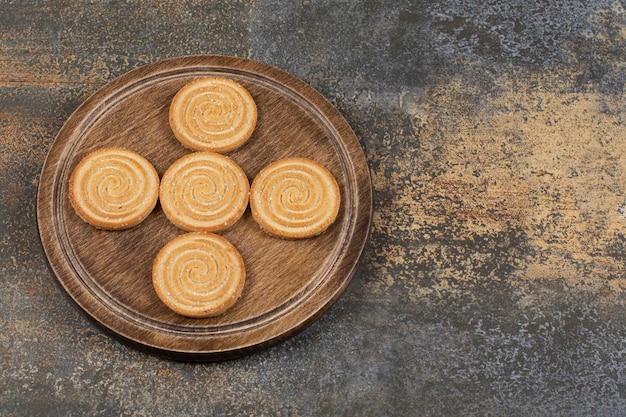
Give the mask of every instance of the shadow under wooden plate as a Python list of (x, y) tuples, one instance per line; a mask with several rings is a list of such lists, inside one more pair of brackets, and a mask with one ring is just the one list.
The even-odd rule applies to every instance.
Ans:
[[(132, 71), (112, 81), (83, 103), (68, 119), (53, 142), (42, 171), (37, 198), (37, 219), (42, 244), (51, 267), (61, 285), (78, 306), (99, 324), (140, 348), (169, 358), (183, 360), (219, 360), (237, 357), (271, 345), (285, 339), (309, 325), (343, 292), (353, 275), (368, 236), (372, 215), (372, 192), (368, 167), (358, 140), (345, 120), (331, 104), (309, 85), (282, 70), (255, 61), (225, 56), (188, 56), (157, 62)], [(198, 77), (215, 75), (230, 77), (249, 90), (259, 107), (257, 126), (250, 140), (240, 149), (226, 154), (243, 168), (250, 182), (265, 165), (283, 157), (300, 156), (318, 161), (332, 172), (340, 186), (342, 202), (338, 219), (325, 233), (315, 238), (293, 241), (274, 238), (261, 231), (248, 210), (234, 226), (221, 234), (237, 247), (243, 256), (247, 272), (245, 288), (239, 301), (222, 316), (204, 319), (192, 319), (175, 314), (159, 300), (152, 286), (151, 269), (155, 255), (168, 241), (184, 232), (169, 223), (158, 205), (146, 220), (134, 228), (116, 232), (98, 230), (82, 221), (71, 207), (67, 194), (69, 177), (76, 164), (90, 152), (105, 147), (122, 147), (139, 153), (151, 162), (161, 176), (173, 162), (189, 152), (173, 137), (168, 120), (169, 105), (175, 93), (185, 84)]]

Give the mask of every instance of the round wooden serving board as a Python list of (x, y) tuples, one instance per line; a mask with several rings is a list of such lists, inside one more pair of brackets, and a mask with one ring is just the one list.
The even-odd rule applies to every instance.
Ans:
[[(372, 214), (372, 192), (368, 167), (358, 140), (345, 120), (331, 104), (310, 86), (293, 76), (268, 65), (245, 59), (221, 56), (188, 56), (161, 61), (132, 71), (112, 81), (83, 103), (65, 123), (52, 145), (42, 171), (38, 194), (37, 219), (42, 243), (52, 269), (64, 289), (83, 311), (108, 330), (143, 349), (174, 359), (189, 360), (220, 360), (240, 356), (285, 339), (313, 322), (345, 289), (354, 273), (368, 235)], [(247, 274), (244, 291), (237, 303), (222, 316), (204, 319), (192, 319), (175, 314), (159, 300), (152, 286), (151, 271), (153, 260), (162, 246), (183, 232), (168, 221), (158, 205), (146, 220), (136, 227), (123, 231), (101, 231), (83, 222), (72, 209), (67, 194), (69, 177), (76, 164), (90, 152), (105, 147), (123, 147), (139, 153), (152, 163), (160, 175), (177, 159), (190, 152), (175, 139), (168, 124), (169, 103), (182, 86), (198, 77), (216, 75), (232, 78), (249, 90), (258, 105), (258, 122), (251, 139), (240, 149), (226, 154), (242, 167), (251, 182), (262, 168), (279, 158), (299, 156), (319, 161), (334, 174), (341, 188), (341, 209), (336, 222), (323, 234), (314, 238), (294, 241), (278, 239), (265, 234), (252, 219), (249, 209), (233, 227), (221, 234), (237, 247), (244, 258)]]

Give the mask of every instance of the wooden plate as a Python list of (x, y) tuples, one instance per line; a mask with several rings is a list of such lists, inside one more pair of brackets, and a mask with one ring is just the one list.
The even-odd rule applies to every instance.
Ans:
[[(83, 311), (108, 330), (141, 348), (170, 358), (186, 360), (220, 360), (240, 356), (285, 339), (313, 322), (343, 292), (354, 273), (368, 235), (372, 214), (372, 192), (368, 167), (358, 140), (345, 120), (333, 106), (309, 85), (289, 74), (268, 65), (245, 59), (221, 56), (188, 56), (161, 61), (132, 71), (112, 81), (83, 103), (66, 122), (53, 142), (42, 171), (38, 193), (37, 220), (42, 243), (52, 269), (64, 289)], [(292, 156), (307, 157), (322, 163), (335, 175), (341, 189), (342, 205), (337, 221), (323, 234), (315, 238), (295, 241), (277, 239), (264, 234), (253, 220), (249, 208), (240, 221), (222, 234), (240, 250), (246, 264), (247, 278), (242, 298), (222, 316), (208, 319), (191, 319), (172, 313), (157, 297), (151, 283), (151, 265), (160, 248), (182, 232), (166, 219), (159, 205), (142, 224), (130, 229), (116, 232), (98, 230), (80, 220), (70, 205), (67, 194), (69, 176), (78, 162), (90, 152), (103, 147), (116, 146), (134, 150), (152, 162), (160, 176), (176, 160), (189, 152), (174, 138), (168, 123), (168, 109), (174, 94), (186, 83), (198, 77), (212, 75), (231, 77), (248, 89), (257, 103), (259, 114), (257, 126), (250, 140), (241, 149), (227, 154), (242, 167), (251, 181), (264, 166), (280, 158)]]

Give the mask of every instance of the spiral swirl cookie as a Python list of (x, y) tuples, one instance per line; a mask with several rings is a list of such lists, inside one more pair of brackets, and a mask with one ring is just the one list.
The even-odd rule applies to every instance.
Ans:
[(252, 184), (250, 194), (250, 204), (253, 217), (263, 230), (272, 235), (283, 238), (293, 239), (306, 238), (318, 235), (326, 230), (336, 219), (340, 205), (340, 193), (338, 185), (334, 177), (326, 168), (311, 160), (303, 158), (287, 158), (275, 162), (264, 168), (255, 178)]
[(223, 237), (209, 233), (187, 233), (171, 240), (158, 253), (153, 263), (152, 278), (154, 288), (159, 298), (173, 311), (184, 316), (198, 318), (214, 316), (222, 313), (236, 302), (242, 293), (246, 276), (243, 258), (236, 248)]
[(250, 137), (256, 125), (257, 117), (257, 109), (254, 99), (247, 90), (233, 80), (222, 77), (210, 77), (199, 79), (188, 84), (178, 91), (171, 104), (169, 114), (170, 126), (176, 138), (186, 147), (198, 151), (212, 151), (222, 153), (231, 151), (243, 145)]
[(178, 227), (186, 231), (215, 232), (227, 229), (241, 217), (247, 208), (249, 197), (249, 182), (243, 170), (231, 159), (223, 155), (212, 152), (194, 152), (179, 159), (170, 166), (163, 176), (160, 187), (160, 198), (161, 206), (167, 218)]
[(155, 207), (159, 194), (159, 177), (153, 165), (140, 155), (132, 151), (118, 148), (104, 148), (88, 155), (80, 161), (72, 173), (69, 184), (69, 200), (77, 214), (86, 222), (98, 228), (108, 230), (119, 230), (129, 228), (138, 224), (146, 218)]

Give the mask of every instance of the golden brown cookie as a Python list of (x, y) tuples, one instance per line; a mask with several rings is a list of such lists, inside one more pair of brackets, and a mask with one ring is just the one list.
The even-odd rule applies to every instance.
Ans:
[(199, 151), (229, 152), (243, 145), (250, 137), (256, 125), (257, 117), (257, 109), (254, 99), (246, 89), (236, 82), (228, 78), (222, 77), (207, 77), (190, 82), (177, 92), (170, 106), (169, 115), (170, 126), (175, 136), (185, 147)]
[(159, 177), (153, 165), (140, 155), (132, 151), (118, 148), (104, 148), (90, 154), (80, 161), (72, 173), (69, 184), (69, 199), (77, 214), (86, 222), (98, 228), (108, 230), (119, 230), (129, 228), (138, 224), (146, 218), (155, 207), (159, 193)]
[(187, 231), (215, 232), (227, 229), (241, 217), (247, 208), (249, 197), (249, 182), (243, 170), (231, 159), (223, 155), (212, 152), (194, 152), (183, 157), (172, 164), (162, 177), (160, 189), (160, 198), (161, 206), (167, 218), (178, 227)]
[(172, 311), (185, 316), (199, 318), (219, 315), (234, 304), (242, 293), (246, 276), (244, 262), (238, 250), (225, 238), (211, 233), (188, 233), (172, 239), (161, 249), (154, 260), (152, 273), (153, 285), (158, 296)]
[(309, 159), (295, 157), (279, 160), (262, 169), (253, 181), (250, 193), (250, 204), (253, 217), (263, 230), (270, 234), (278, 237), (291, 239), (306, 238), (318, 235), (326, 230), (336, 219), (340, 205), (340, 191), (334, 176), (323, 166)]

